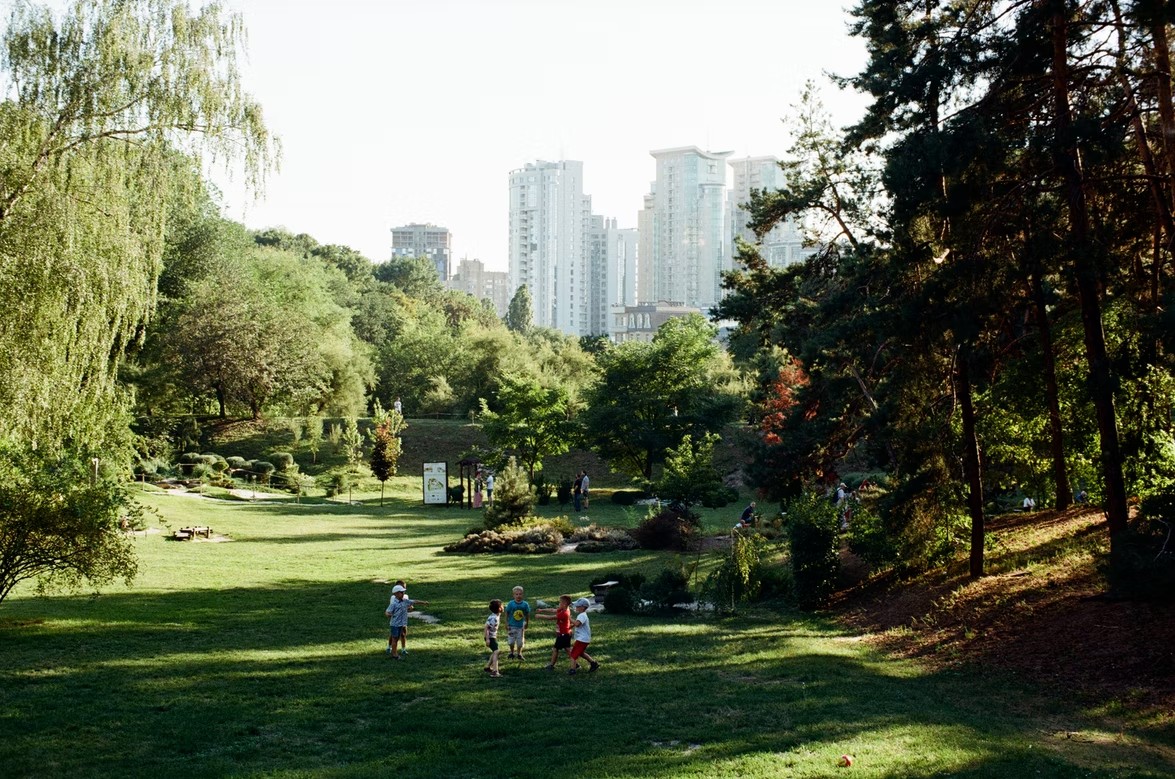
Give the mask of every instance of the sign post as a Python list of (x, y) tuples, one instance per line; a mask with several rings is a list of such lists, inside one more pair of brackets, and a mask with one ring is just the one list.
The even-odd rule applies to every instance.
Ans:
[(446, 505), (448, 501), (447, 463), (443, 462), (423, 463), (423, 497), (425, 505)]

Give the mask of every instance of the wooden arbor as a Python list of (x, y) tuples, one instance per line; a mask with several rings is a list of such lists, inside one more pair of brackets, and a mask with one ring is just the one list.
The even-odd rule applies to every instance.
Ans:
[(459, 478), (462, 491), (462, 496), (459, 502), (467, 508), (473, 509), (473, 496), (475, 481), (480, 470), (480, 462), (474, 458), (466, 458), (459, 461)]

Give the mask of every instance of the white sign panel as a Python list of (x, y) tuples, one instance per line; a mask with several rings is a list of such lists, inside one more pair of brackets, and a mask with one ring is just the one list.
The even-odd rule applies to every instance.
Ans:
[(447, 462), (442, 462), (423, 464), (423, 492), (425, 505), (444, 505), (448, 503), (447, 489), (448, 485), (447, 478)]

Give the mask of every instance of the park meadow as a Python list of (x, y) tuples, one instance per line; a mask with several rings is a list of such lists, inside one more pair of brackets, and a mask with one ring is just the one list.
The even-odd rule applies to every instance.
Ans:
[[(999, 672), (935, 671), (872, 650), (863, 636), (785, 607), (745, 609), (730, 617), (697, 610), (653, 617), (592, 613), (593, 652), (603, 665), (597, 673), (568, 677), (564, 658), (555, 674), (544, 670), (551, 643), (550, 623), (532, 622), (526, 661), (503, 661), (503, 678), (486, 677), (481, 632), (489, 601), (522, 584), (530, 601), (585, 594), (593, 577), (611, 570), (653, 573), (666, 566), (713, 565), (705, 556), (643, 551), (542, 555), (454, 555), (441, 551), (467, 531), (480, 511), (421, 505), (419, 477), (393, 478), (384, 507), (371, 491), (355, 495), (356, 504), (319, 498), (234, 501), (146, 488), (139, 499), (152, 510), (147, 530), (134, 540), (140, 568), (134, 587), (40, 598), (27, 586), (8, 599), (0, 623), (1, 772), (4, 776), (439, 777), (542, 777), (569, 771), (592, 777), (818, 777), (838, 774), (866, 777), (1158, 777), (1171, 775), (1170, 749), (1075, 701), (1059, 701)], [(392, 582), (401, 577), (435, 623), (410, 619), (408, 657), (395, 663), (386, 656), (386, 606)], [(169, 541), (175, 529), (190, 525), (211, 526), (212, 540)], [(594, 520), (623, 525), (632, 516), (601, 499)], [(706, 531), (720, 536), (730, 510), (706, 512)], [(844, 754), (853, 757), (852, 767), (837, 767)]]

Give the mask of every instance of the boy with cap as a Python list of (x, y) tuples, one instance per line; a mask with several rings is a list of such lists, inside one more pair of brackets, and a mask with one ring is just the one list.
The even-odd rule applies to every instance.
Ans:
[(396, 652), (396, 647), (400, 642), (400, 637), (408, 631), (408, 610), (412, 608), (412, 603), (405, 595), (403, 584), (398, 584), (391, 589), (391, 602), (383, 612), (385, 617), (390, 617), (388, 643), (388, 653), (394, 661), (400, 659), (400, 653)]
[(591, 603), (585, 598), (579, 598), (574, 604), (576, 615), (574, 623), (574, 642), (570, 654), (572, 665), (568, 675), (574, 675), (578, 672), (579, 658), (582, 657), (589, 662), (589, 673), (598, 670), (599, 664), (591, 655), (587, 654), (586, 650), (591, 641), (590, 621), (586, 612)]

